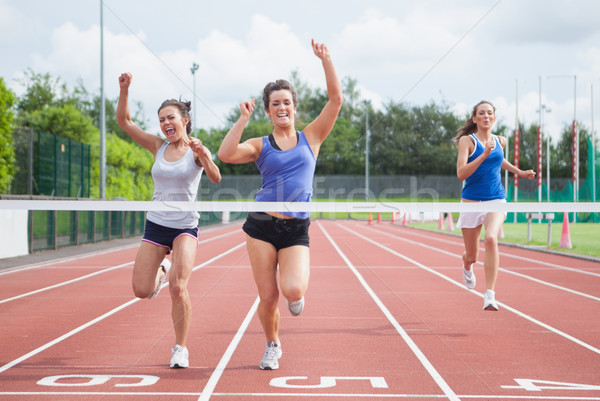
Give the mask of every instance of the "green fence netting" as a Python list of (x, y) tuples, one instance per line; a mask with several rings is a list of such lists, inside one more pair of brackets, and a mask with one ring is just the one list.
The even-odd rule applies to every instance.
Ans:
[[(595, 151), (590, 139), (588, 139), (588, 157), (587, 170), (585, 175), (585, 179), (579, 181), (580, 184), (577, 196), (578, 202), (597, 202), (600, 197), (600, 167), (598, 164), (600, 153)], [(573, 181), (569, 181), (562, 190), (549, 191), (547, 185), (542, 185), (542, 193), (541, 198), (543, 202), (547, 201), (554, 202), (574, 202), (574, 188)], [(569, 216), (570, 221), (585, 222), (596, 223), (600, 222), (600, 213), (576, 213)], [(539, 191), (524, 191), (519, 189), (517, 193), (517, 202), (538, 202)], [(526, 213), (517, 213), (515, 218), (515, 213), (509, 213), (506, 220), (508, 222), (526, 222), (527, 218)], [(506, 197), (507, 201), (511, 202), (515, 201), (514, 196), (515, 190), (513, 181), (508, 186)], [(555, 221), (562, 221), (564, 217), (564, 213), (555, 213)], [(590, 162), (593, 160), (597, 161), (594, 163)]]

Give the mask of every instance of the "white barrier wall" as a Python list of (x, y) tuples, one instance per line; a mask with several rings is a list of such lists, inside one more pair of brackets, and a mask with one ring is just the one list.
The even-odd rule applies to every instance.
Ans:
[(6, 258), (20, 256), (28, 254), (28, 210), (0, 210), (0, 258)]

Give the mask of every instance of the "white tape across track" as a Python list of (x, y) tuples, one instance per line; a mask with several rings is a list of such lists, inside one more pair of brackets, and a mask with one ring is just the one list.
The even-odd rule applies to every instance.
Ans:
[(238, 212), (327, 212), (331, 213), (338, 212), (415, 213), (470, 212), (530, 212), (537, 213), (560, 212), (579, 213), (600, 212), (600, 202), (516, 202), (503, 203), (471, 202), (467, 203), (453, 202), (306, 202), (262, 202), (240, 201), (201, 201), (193, 202), (175, 201), (169, 202), (147, 201), (115, 201), (93, 200), (0, 200), (0, 210), (96, 211), (171, 211)]

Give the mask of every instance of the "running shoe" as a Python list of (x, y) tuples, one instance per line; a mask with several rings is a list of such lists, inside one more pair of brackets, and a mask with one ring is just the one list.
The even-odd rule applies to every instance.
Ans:
[(488, 290), (484, 295), (484, 304), (483, 309), (486, 310), (494, 311), (498, 311), (498, 306), (495, 300), (495, 293), (492, 291)]
[(473, 289), (476, 285), (476, 277), (472, 267), (471, 270), (466, 270), (463, 266), (463, 274), (462, 276), (463, 280), (463, 284), (469, 289)]
[(168, 276), (168, 273), (171, 267), (171, 264), (169, 260), (165, 258), (161, 263), (160, 267), (161, 267), (164, 273), (164, 274), (159, 280), (159, 282), (157, 286), (153, 292), (148, 296), (148, 299), (152, 299), (158, 295), (162, 287)]
[(276, 342), (268, 342), (266, 346), (265, 352), (263, 357), (259, 365), (260, 369), (267, 370), (275, 370), (279, 368), (278, 359), (281, 358), (282, 354), (281, 344)]
[(189, 353), (186, 347), (181, 347), (180, 345), (176, 345), (172, 350), (172, 357), (170, 363), (170, 368), (187, 368), (189, 365)]
[(297, 316), (300, 315), (303, 310), (304, 304), (304, 297), (303, 297), (299, 300), (291, 303), (286, 300), (286, 302), (288, 309), (293, 316)]

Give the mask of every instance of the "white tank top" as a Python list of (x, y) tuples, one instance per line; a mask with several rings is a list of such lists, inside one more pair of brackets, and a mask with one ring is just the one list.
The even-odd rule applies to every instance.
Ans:
[[(198, 166), (194, 160), (194, 154), (192, 150), (188, 149), (184, 156), (179, 160), (174, 162), (165, 161), (164, 154), (169, 142), (164, 142), (158, 151), (152, 169), (152, 176), (154, 183), (154, 188), (153, 201), (185, 201), (192, 202), (196, 201), (197, 193), (203, 168)], [(167, 227), (180, 229), (197, 227), (199, 215), (198, 211), (147, 211), (147, 219), (154, 223)]]

